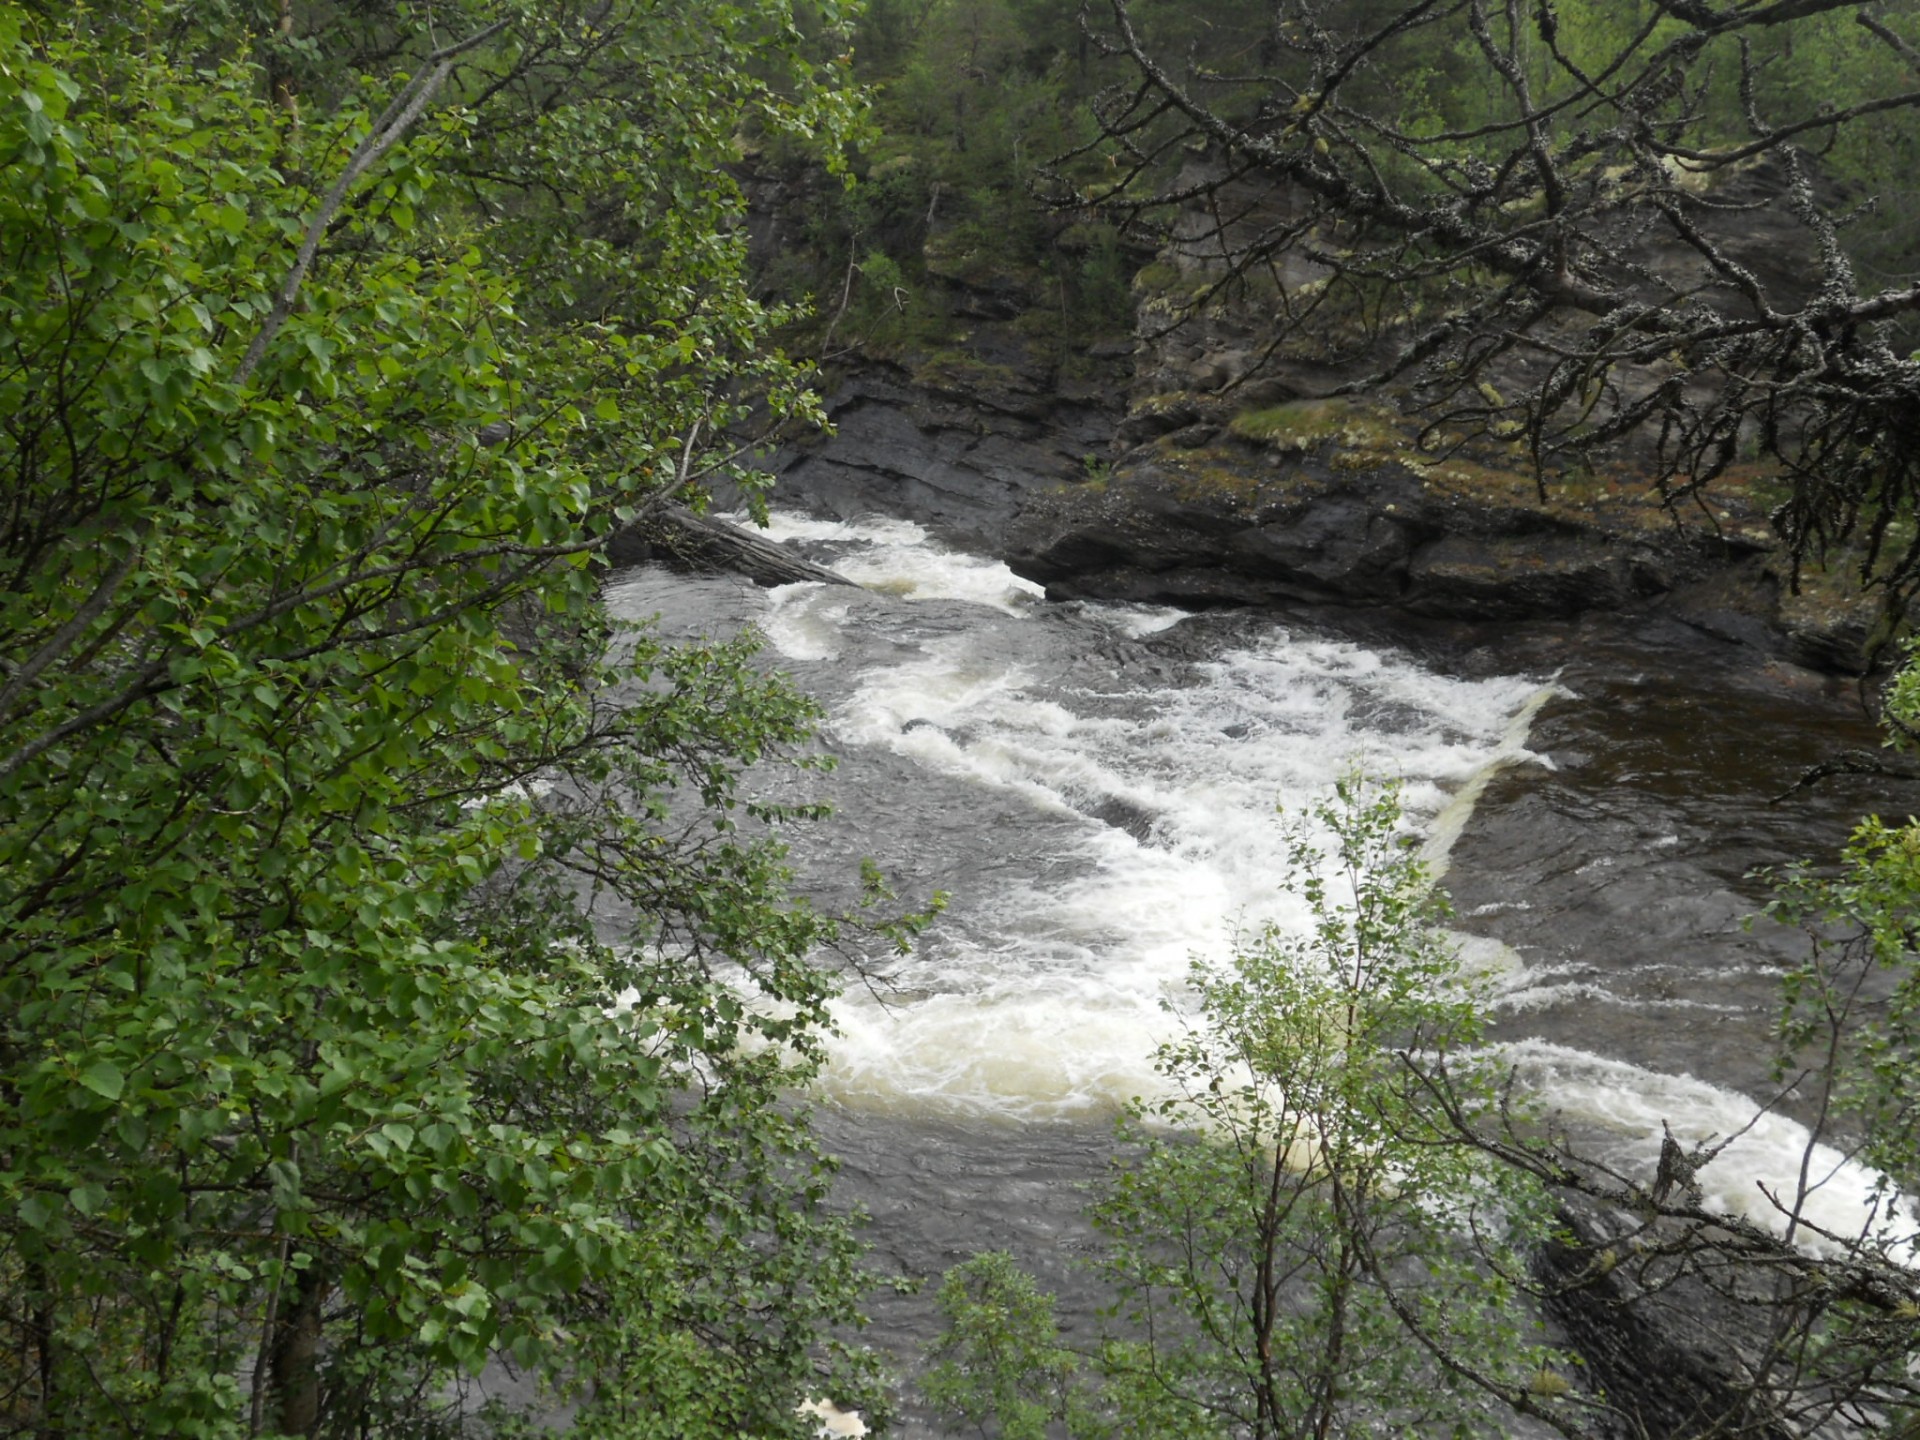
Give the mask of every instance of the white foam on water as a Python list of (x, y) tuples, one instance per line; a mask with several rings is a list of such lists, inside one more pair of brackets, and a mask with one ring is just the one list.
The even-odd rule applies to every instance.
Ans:
[(1528, 971), (1518, 951), (1496, 938), (1449, 931), (1448, 935), (1460, 973), (1471, 981), (1481, 982), (1498, 993), (1524, 982)]
[(1137, 604), (1125, 605), (1108, 605), (1097, 607), (1107, 621), (1123, 634), (1136, 639), (1163, 632), (1189, 618), (1192, 613), (1174, 607)]
[(1498, 749), (1455, 792), (1432, 823), (1422, 852), (1430, 877), (1436, 884), (1443, 880), (1449, 867), (1451, 853), (1485, 790), (1499, 772), (1518, 762), (1528, 761), (1552, 768), (1552, 761), (1525, 748), (1532, 723), (1542, 708), (1554, 698), (1573, 698), (1572, 693), (1552, 682), (1537, 689), (1508, 721)]
[(525, 781), (511, 781), (492, 792), (463, 799), (458, 803), (463, 811), (474, 812), (498, 805), (515, 805), (543, 797), (552, 790), (555, 781), (549, 777), (537, 776)]
[(845, 588), (815, 581), (795, 583), (772, 588), (768, 593), (768, 610), (759, 622), (759, 629), (776, 652), (790, 660), (823, 661), (839, 658), (839, 626), (845, 621), (851, 603), (845, 596)]
[[(775, 542), (802, 541), (834, 547), (825, 564), (858, 585), (913, 600), (956, 599), (987, 605), (1013, 615), (1025, 613), (1044, 598), (1044, 588), (1015, 574), (1004, 564), (950, 549), (933, 541), (923, 527), (906, 520), (878, 519), (845, 522), (774, 513), (763, 533)], [(747, 517), (733, 516), (737, 524)]]
[[(1298, 898), (1281, 891), (1286, 845), (1274, 806), (1303, 813), (1354, 767), (1403, 782), (1402, 801), (1436, 876), (1490, 777), (1514, 763), (1549, 763), (1526, 748), (1528, 725), (1559, 689), (1523, 679), (1455, 680), (1347, 643), (1274, 633), (1198, 668), (1197, 683), (1177, 689), (1071, 691), (994, 652), (993, 640), (955, 633), (924, 641), (910, 658), (864, 671), (829, 723), (837, 748), (877, 747), (942, 775), (1022, 800), (1044, 816), (1078, 818), (1064, 880), (1033, 872), (970, 901), (968, 925), (947, 927), (894, 974), (897, 1001), (855, 990), (836, 1003), (837, 1036), (825, 1089), (845, 1103), (1039, 1120), (1100, 1112), (1159, 1087), (1152, 1052), (1172, 1032), (1190, 959), (1224, 960), (1237, 935), (1269, 923), (1298, 930), (1311, 920)], [(1917, 1262), (1913, 1205), (1799, 1125), (1720, 1087), (1537, 1040), (1504, 1046), (1523, 1083), (1572, 1126), (1613, 1140), (1606, 1157), (1623, 1170), (1652, 1174), (1665, 1121), (1687, 1146), (1748, 1129), (1697, 1175), (1708, 1205), (1784, 1232), (1789, 1222), (1769, 1193), (1824, 1231), (1852, 1237), (1873, 1221), (1910, 1264)], [(773, 537), (821, 543), (847, 578), (908, 599), (964, 599), (1032, 622), (1045, 614), (1037, 588), (998, 564), (933, 546), (922, 528), (904, 521), (832, 522), (774, 516)], [(797, 660), (837, 658), (850, 603), (839, 587), (806, 584), (772, 590), (761, 624), (775, 650)], [(1518, 1008), (1572, 997), (1627, 1004), (1571, 971), (1529, 970), (1510, 948), (1459, 936), (1464, 966), (1491, 979), (1500, 1005)], [(1119, 634), (1142, 640), (1187, 618), (1163, 607), (1084, 607)], [(1125, 824), (1090, 817), (1113, 806)]]
[(1521, 679), (1457, 680), (1345, 643), (1274, 633), (1197, 668), (1197, 683), (1175, 689), (1076, 691), (1001, 655), (969, 633), (935, 635), (902, 661), (869, 668), (829, 720), (834, 748), (878, 747), (946, 777), (1021, 800), (1041, 815), (1078, 819), (1060, 875), (1033, 876), (969, 897), (966, 934), (944, 933), (892, 977), (914, 1000), (885, 1006), (859, 992), (841, 1001), (828, 1091), (847, 1102), (1036, 1117), (1100, 1110), (1157, 1087), (1152, 1052), (1178, 1022), (1165, 1008), (1180, 995), (1193, 957), (1225, 960), (1240, 929), (1271, 923), (1303, 930), (1311, 919), (1298, 897), (1282, 892), (1286, 840), (1274, 807), (1303, 813), (1357, 764), (1376, 777), (1401, 779), (1410, 823), (1426, 830), (1449, 799), (1488, 767), (1529, 759), (1516, 728), (1543, 700), (1538, 683)]
[[(1792, 1210), (1823, 1232), (1852, 1239), (1870, 1235), (1893, 1247), (1895, 1257), (1910, 1265), (1916, 1262), (1916, 1217), (1911, 1200), (1882, 1185), (1881, 1177), (1828, 1144), (1814, 1142), (1805, 1125), (1772, 1113), (1753, 1120), (1758, 1107), (1751, 1098), (1685, 1075), (1664, 1074), (1538, 1039), (1503, 1047), (1521, 1082), (1569, 1126), (1617, 1137), (1617, 1149), (1602, 1157), (1622, 1170), (1649, 1179), (1657, 1164), (1664, 1120), (1683, 1147), (1714, 1143), (1747, 1128), (1696, 1175), (1707, 1209), (1744, 1217), (1784, 1237)], [(1803, 1227), (1795, 1232), (1797, 1242), (1814, 1251), (1835, 1247)]]
[(816, 1436), (823, 1440), (856, 1440), (869, 1434), (869, 1429), (857, 1410), (844, 1410), (831, 1401), (817, 1397), (799, 1405), (797, 1413), (814, 1421)]
[(1623, 995), (1595, 981), (1567, 981), (1556, 983), (1539, 983), (1531, 980), (1495, 997), (1495, 1008), (1507, 1013), (1524, 1013), (1569, 1005), (1575, 1002), (1613, 1006), (1619, 1009), (1651, 1014), (1681, 1011), (1723, 1015), (1745, 1014), (1745, 1007), (1685, 997), (1650, 997)]
[[(1583, 1001), (1650, 1013), (1681, 1010), (1726, 1015), (1748, 1014), (1749, 1005), (1736, 1001), (1717, 1001), (1694, 995), (1637, 995), (1614, 988), (1615, 983), (1640, 984), (1668, 974), (1680, 985), (1699, 985), (1703, 973), (1699, 963), (1639, 962), (1612, 983), (1598, 977), (1592, 964), (1576, 959), (1562, 964), (1517, 964), (1492, 997), (1492, 1009), (1508, 1013), (1525, 1013)], [(1777, 978), (1776, 972), (1751, 964), (1721, 964), (1711, 970), (1717, 982), (1729, 982), (1752, 977)], [(1485, 914), (1488, 907), (1482, 907), (1473, 914)]]
[(1166, 1033), (1166, 1017), (1157, 1006), (1118, 989), (1058, 976), (1023, 985), (1002, 981), (974, 994), (942, 994), (886, 1010), (872, 1004), (843, 1004), (836, 1018), (842, 1030), (823, 1089), (840, 1103), (891, 1111), (907, 1109), (1021, 1120), (1047, 1120), (1111, 1114), (1129, 1100), (1156, 1087), (1145, 1061)]

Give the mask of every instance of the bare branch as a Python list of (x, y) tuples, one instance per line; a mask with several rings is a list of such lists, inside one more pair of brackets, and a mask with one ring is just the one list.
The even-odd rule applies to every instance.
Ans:
[[(1230, 77), (1192, 65), (1183, 76), (1153, 49), (1128, 0), (1108, 0), (1097, 41), (1132, 66), (1137, 81), (1095, 106), (1114, 176), (1067, 202), (1103, 208), (1128, 234), (1161, 241), (1192, 279), (1142, 330), (1149, 343), (1201, 314), (1233, 310), (1257, 276), (1274, 275), (1278, 302), (1244, 318), (1263, 328), (1261, 359), (1340, 366), (1324, 393), (1385, 395), (1419, 412), (1425, 438), (1448, 448), (1523, 440), (1543, 488), (1561, 468), (1608, 464), (1640, 468), (1670, 507), (1697, 500), (1707, 486), (1770, 471), (1791, 488), (1773, 519), (1794, 567), (1844, 544), (1861, 573), (1902, 592), (1920, 581), (1920, 542), (1893, 522), (1920, 504), (1920, 365), (1889, 325), (1920, 313), (1920, 286), (1906, 276), (1878, 290), (1861, 279), (1851, 236), (1872, 203), (1846, 210), (1812, 151), (1863, 125), (1920, 125), (1920, 89), (1898, 88), (1805, 105), (1774, 83), (1781, 37), (1811, 19), (1846, 12), (1909, 64), (1915, 47), (1850, 0), (1784, 0), (1752, 5), (1666, 0), (1599, 54), (1571, 55), (1552, 6), (1520, 0), (1409, 0), (1344, 31), (1335, 8), (1276, 6), (1270, 42), (1284, 62)], [(1488, 92), (1466, 124), (1429, 123), (1426, 109), (1398, 110), (1391, 77), (1432, 63), (1427, 35), (1463, 38)], [(1316, 300), (1298, 304), (1279, 279), (1315, 266)], [(1098, 141), (1058, 164), (1101, 153)]]

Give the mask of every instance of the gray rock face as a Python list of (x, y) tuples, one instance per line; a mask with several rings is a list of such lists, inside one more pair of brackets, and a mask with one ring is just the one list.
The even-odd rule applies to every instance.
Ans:
[(1092, 386), (1063, 386), (1011, 344), (988, 351), (997, 360), (979, 360), (959, 373), (929, 364), (916, 374), (894, 364), (868, 367), (850, 377), (829, 397), (827, 406), (836, 434), (782, 453), (776, 464), (783, 493), (801, 497), (815, 509), (844, 518), (875, 511), (925, 523), (954, 542), (998, 552), (1006, 528), (1034, 496), (1072, 481), (1105, 454), (1118, 416), (1113, 397)]
[[(1290, 601), (1394, 607), (1442, 618), (1513, 619), (1632, 609), (1750, 560), (1754, 543), (1687, 534), (1640, 511), (1632, 518), (1559, 512), (1428, 483), (1413, 470), (1388, 462), (1340, 472), (1317, 458), (1291, 458), (1276, 467), (1245, 448), (1209, 448), (1198, 466), (1163, 447), (1156, 457), (1130, 460), (1103, 486), (1084, 485), (1034, 498), (1008, 530), (1006, 552), (1013, 567), (1057, 596), (1169, 603), (1266, 604)], [(1746, 593), (1723, 601), (1748, 607), (1766, 602), (1766, 585), (1756, 571), (1746, 577)]]
[(1118, 389), (1070, 389), (1031, 369), (983, 363), (971, 379), (874, 366), (845, 379), (828, 403), (837, 431), (778, 458), (782, 493), (835, 517), (877, 513), (914, 519), (957, 544), (999, 556), (1055, 598), (1134, 601), (1195, 607), (1321, 604), (1392, 608), (1445, 620), (1564, 618), (1587, 612), (1663, 611), (1733, 643), (1752, 645), (1811, 668), (1854, 674), (1866, 669), (1878, 631), (1872, 598), (1829, 594), (1811, 601), (1792, 598), (1761, 517), (1743, 512), (1681, 523), (1644, 496), (1585, 504), (1540, 500), (1524, 477), (1476, 475), (1466, 483), (1334, 443), (1277, 453), (1193, 423), (1134, 445), (1109, 462), (1122, 421)]

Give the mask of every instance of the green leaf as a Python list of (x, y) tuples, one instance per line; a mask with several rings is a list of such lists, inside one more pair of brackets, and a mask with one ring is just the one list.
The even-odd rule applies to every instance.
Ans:
[(43, 1231), (47, 1229), (55, 1217), (55, 1205), (44, 1195), (32, 1192), (20, 1200), (16, 1210), (22, 1224), (32, 1231)]
[(69, 1192), (68, 1197), (75, 1210), (83, 1216), (91, 1216), (97, 1213), (105, 1203), (108, 1193), (104, 1187), (96, 1183), (89, 1183), (74, 1187)]
[[(14, 141), (0, 172), (0, 482), (10, 521), (0, 528), (0, 674), (20, 680), (1, 720), (0, 993), (0, 1154), (7, 1162), (0, 1310), (44, 1316), (58, 1342), (61, 1425), (98, 1440), (249, 1433), (261, 1317), (320, 1294), (318, 1352), (353, 1358), (350, 1386), (321, 1386), (314, 1430), (425, 1434), (453, 1369), (504, 1348), (642, 1416), (670, 1395), (689, 1435), (777, 1429), (802, 1369), (827, 1362), (856, 1389), (863, 1362), (831, 1360), (860, 1293), (847, 1223), (824, 1207), (821, 1160), (784, 1097), (806, 1088), (832, 982), (810, 959), (836, 929), (790, 894), (775, 807), (750, 837), (727, 817), (779, 757), (808, 751), (813, 708), (753, 668), (746, 644), (675, 648), (641, 631), (613, 637), (584, 554), (552, 566), (526, 554), (650, 496), (649, 456), (679, 461), (693, 416), (711, 414), (696, 461), (720, 457), (724, 396), (785, 384), (742, 267), (733, 137), (846, 108), (809, 79), (782, 0), (608, 6), (592, 43), (558, 10), (477, 0), (468, 22), (514, 21), (466, 57), (468, 78), (537, 57), (526, 86), (409, 89), (448, 23), (405, 5), (341, 31), (306, 6), (263, 48), (245, 5), (0, 6), (0, 121)], [(358, 141), (400, 96), (408, 126), (321, 214)], [(627, 933), (606, 933), (568, 867), (590, 853)], [(718, 997), (696, 956), (768, 978), (754, 1005)], [(539, 775), (557, 800), (464, 809), (459, 799)], [(652, 997), (630, 1031), (603, 1008), (630, 985)], [(504, 417), (517, 441), (476, 456), (470, 440)], [(286, 63), (306, 121), (273, 102)], [(324, 243), (303, 271), (294, 254), (317, 219)]]
[(110, 1101), (117, 1101), (122, 1095), (125, 1084), (125, 1076), (118, 1066), (102, 1058), (91, 1063), (82, 1070), (78, 1078), (85, 1088)]

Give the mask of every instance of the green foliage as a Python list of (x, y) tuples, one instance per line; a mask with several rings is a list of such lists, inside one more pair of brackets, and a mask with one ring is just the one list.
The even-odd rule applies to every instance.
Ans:
[[(1197, 964), (1191, 978), (1203, 1023), (1161, 1049), (1160, 1066), (1176, 1093), (1138, 1109), (1132, 1133), (1145, 1149), (1095, 1213), (1114, 1244), (1106, 1264), (1129, 1332), (1153, 1337), (1109, 1354), (1107, 1367), (1133, 1391), (1130, 1408), (1169, 1433), (1269, 1436), (1493, 1426), (1482, 1393), (1460, 1385), (1446, 1356), (1491, 1357), (1517, 1392), (1547, 1359), (1526, 1334), (1515, 1285), (1520, 1248), (1543, 1221), (1543, 1196), (1464, 1145), (1433, 1097), (1444, 1086), (1452, 1113), (1471, 1120), (1496, 1105), (1496, 1079), (1470, 1056), (1480, 1036), (1479, 1005), (1436, 926), (1442, 912), (1420, 864), (1397, 837), (1398, 796), (1349, 778), (1311, 817), (1331, 839), (1325, 851), (1304, 825), (1294, 828), (1286, 886), (1306, 900), (1314, 920), (1305, 935), (1266, 928), (1223, 966)], [(1151, 1123), (1194, 1134), (1193, 1140), (1167, 1138)]]
[[(1491, 1162), (1462, 1135), (1499, 1106), (1497, 1078), (1476, 1056), (1480, 1007), (1436, 925), (1444, 910), (1399, 835), (1397, 795), (1352, 779), (1293, 831), (1287, 886), (1307, 902), (1313, 921), (1306, 934), (1261, 930), (1226, 965), (1196, 964), (1191, 977), (1199, 1022), (1159, 1052), (1170, 1095), (1137, 1104), (1124, 1129), (1131, 1151), (1094, 1214), (1109, 1243), (1099, 1266), (1116, 1293), (1112, 1334), (1094, 1363), (1101, 1381), (1097, 1405), (1082, 1406), (1074, 1434), (1263, 1437), (1380, 1433), (1492, 1433), (1500, 1421), (1488, 1398), (1539, 1408), (1538, 1378), (1556, 1358), (1530, 1333), (1520, 1299), (1524, 1249), (1547, 1222), (1546, 1198), (1533, 1179)], [(1007, 1370), (1028, 1358), (1050, 1378), (1065, 1372), (1043, 1313), (995, 1267), (981, 1273), (954, 1272), (971, 1308), (955, 1305), (947, 1345), (968, 1363), (939, 1380), (950, 1412), (976, 1419), (997, 1405), (1005, 1434), (1028, 1433), (1064, 1381), (1011, 1383)], [(1002, 1325), (997, 1351), (981, 1335)]]
[[(1852, 834), (1835, 870), (1799, 864), (1776, 877), (1766, 915), (1807, 932), (1807, 958), (1785, 977), (1780, 1032), (1780, 1074), (1814, 1075), (1824, 1101), (1859, 1132), (1859, 1159), (1909, 1187), (1920, 1177), (1920, 1103), (1912, 1091), (1912, 1076), (1920, 1064), (1920, 969), (1914, 948), (1914, 912), (1920, 909), (1920, 821), (1892, 824), (1880, 816), (1866, 816)], [(1920, 708), (1920, 670), (1913, 662), (1917, 647), (1908, 642), (1906, 662), (1886, 688), (1885, 717), (1897, 742), (1910, 749)]]
[(984, 1252), (946, 1272), (937, 1301), (947, 1328), (928, 1356), (933, 1363), (921, 1384), (926, 1399), (942, 1414), (1008, 1440), (1045, 1440), (1050, 1425), (1061, 1423), (1073, 1434), (1086, 1434), (1094, 1422), (1080, 1378), (1081, 1359), (1061, 1344), (1053, 1312), (1053, 1300), (1003, 1252)]
[[(1127, 277), (1142, 257), (1110, 245), (1091, 254), (1074, 241), (1096, 196), (1118, 215), (1162, 185), (1176, 188), (1193, 149), (1177, 142), (1171, 113), (1141, 127), (1124, 150), (1096, 143), (1098, 110), (1134, 82), (1132, 72), (1085, 33), (1108, 19), (1067, 0), (876, 0), (858, 23), (854, 53), (859, 76), (878, 90), (874, 127), (855, 163), (862, 180), (851, 197), (830, 197), (814, 219), (812, 242), (826, 257), (813, 282), (783, 276), (784, 286), (834, 294), (846, 260), (877, 250), (891, 257), (921, 300), (911, 317), (876, 283), (855, 299), (856, 324), (835, 330), (896, 351), (939, 337), (943, 288), (959, 276), (1024, 288), (1033, 307), (1063, 314), (1069, 341), (1128, 328)], [(1381, 45), (1369, 40), (1414, 7), (1396, 1), (1191, 4), (1184, 0), (1134, 0), (1129, 15), (1147, 54), (1163, 57), (1195, 98), (1231, 124), (1271, 136), (1288, 106), (1311, 101), (1316, 46), (1354, 57), (1326, 126), (1282, 128), (1280, 143), (1295, 135), (1338, 147), (1392, 132), (1409, 142), (1368, 152), (1381, 177), (1414, 193), (1437, 193), (1477, 166), (1506, 166), (1514, 100), (1490, 66), (1466, 5), (1421, 6), (1422, 20)], [(1857, 22), (1852, 5), (1711, 39), (1693, 51), (1662, 115), (1698, 146), (1734, 145), (1747, 137), (1747, 105), (1776, 128), (1907, 87), (1902, 58)], [(1509, 53), (1549, 119), (1547, 134), (1602, 191), (1625, 180), (1631, 167), (1601, 161), (1574, 121), (1564, 142), (1554, 127), (1578, 75), (1625, 74), (1689, 32), (1687, 23), (1645, 0), (1562, 0), (1550, 7), (1485, 8), (1486, 44)], [(1807, 132), (1823, 172), (1867, 205), (1846, 226), (1847, 249), (1878, 285), (1907, 284), (1920, 120), (1896, 107), (1864, 123)]]
[[(856, 73), (877, 92), (873, 124), (854, 163), (859, 182), (845, 195), (825, 195), (812, 218), (810, 242), (822, 261), (808, 279), (783, 268), (774, 278), (780, 290), (808, 289), (832, 298), (852, 279), (847, 318), (831, 332), (839, 345), (856, 341), (894, 354), (953, 342), (945, 292), (962, 282), (1027, 296), (1035, 309), (1060, 318), (1057, 332), (1045, 337), (1068, 349), (1130, 325), (1129, 264), (1110, 225), (1078, 223), (1054, 214), (1031, 193), (1040, 166), (1054, 155), (1089, 141), (1095, 133), (1085, 99), (1118, 74), (1080, 34), (1076, 5), (1063, 0), (881, 0), (867, 8), (856, 33)], [(885, 257), (892, 271), (871, 263)]]
[(1911, 1080), (1920, 1064), (1920, 969), (1915, 962), (1913, 916), (1920, 903), (1920, 824), (1891, 825), (1871, 815), (1860, 823), (1842, 854), (1839, 874), (1822, 874), (1802, 865), (1781, 876), (1768, 915), (1806, 930), (1811, 941), (1807, 959), (1784, 978), (1781, 1075), (1810, 1069), (1827, 1101), (1858, 1131), (1860, 1160), (1910, 1185), (1920, 1174), (1920, 1105)]
[[(1806, 960), (1784, 978), (1780, 1074), (1805, 1068), (1816, 1076), (1823, 1095), (1861, 1135), (1861, 1160), (1910, 1187), (1920, 1180), (1920, 1103), (1913, 1094), (1912, 1077), (1920, 1066), (1920, 964), (1916, 963), (1914, 915), (1920, 908), (1920, 820), (1896, 824), (1874, 814), (1864, 818), (1843, 850), (1838, 871), (1799, 864), (1779, 875), (1768, 915), (1805, 931), (1809, 941)], [(1920, 737), (1920, 643), (1908, 640), (1901, 665), (1885, 688), (1883, 713), (1892, 745), (1911, 751)]]
[[(449, 1380), (504, 1355), (577, 1393), (589, 1436), (797, 1434), (803, 1394), (859, 1390), (860, 1365), (821, 1337), (856, 1318), (852, 1240), (823, 1204), (831, 1168), (786, 1097), (816, 1066), (830, 980), (808, 956), (853, 932), (790, 895), (777, 827), (812, 812), (753, 804), (746, 773), (805, 744), (814, 712), (733, 645), (670, 649), (641, 631), (609, 648), (587, 555), (623, 514), (696, 488), (732, 451), (709, 446), (759, 396), (782, 415), (813, 412), (800, 376), (758, 346), (770, 318), (746, 296), (726, 162), (744, 126), (838, 139), (854, 104), (803, 56), (783, 4), (594, 7), (448, 4), (419, 32), (405, 16), (314, 6), (288, 41), (253, 46), (240, 11), (133, 0), (52, 20), (0, 5), (0, 821), (0, 1429), (87, 1435), (440, 1434)], [(427, 52), (463, 36), (477, 41), (442, 69)]]

